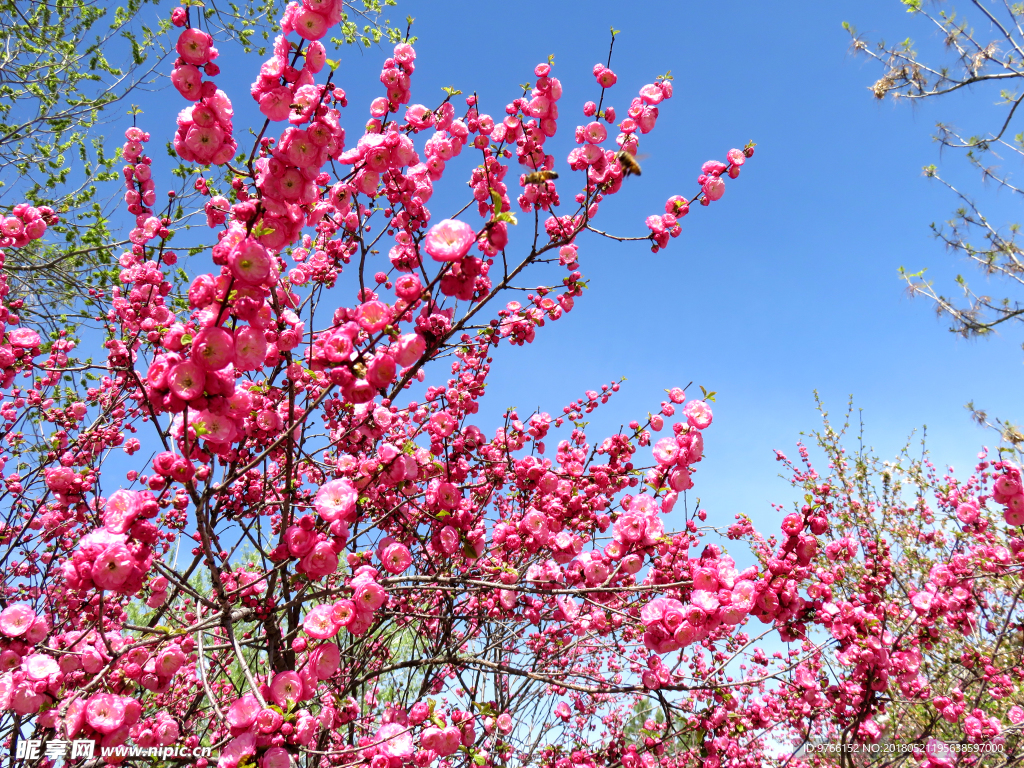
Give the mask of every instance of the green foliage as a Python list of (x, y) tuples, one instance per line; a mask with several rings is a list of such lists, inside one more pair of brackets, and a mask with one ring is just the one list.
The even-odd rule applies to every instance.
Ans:
[(116, 150), (105, 145), (106, 124), (120, 118), (129, 93), (156, 80), (155, 68), (167, 53), (164, 34), (169, 27), (145, 0), (131, 0), (125, 5), (112, 8), (82, 0), (47, 2), (0, 0), (0, 23), (4, 44), (0, 57), (0, 212), (22, 202), (53, 207), (61, 215), (61, 223), (51, 228), (47, 242), (8, 251), (6, 262), (13, 294), (25, 303), (20, 313), (58, 330), (97, 313), (82, 300), (90, 287), (105, 291), (117, 277), (114, 249), (118, 246), (109, 221), (114, 209), (113, 196), (119, 192)]
[[(164, 69), (179, 31), (169, 24), (170, 5), (156, 0), (129, 0), (118, 6), (85, 0), (0, 0), (0, 24), (3, 46), (0, 50), (0, 215), (21, 202), (55, 208), (62, 221), (49, 229), (45, 241), (7, 251), (5, 264), (13, 299), (22, 301), (20, 316), (53, 331), (88, 323), (102, 315), (110, 287), (118, 282), (118, 257), (127, 241), (122, 230), (119, 146), (129, 117), (136, 122), (143, 110), (128, 101), (139, 89), (170, 88)], [(214, 35), (221, 50), (266, 53), (286, 4), (283, 0), (245, 0), (241, 3), (186, 0), (194, 18)], [(359, 0), (347, 5), (337, 45), (358, 44), (362, 47), (403, 39), (407, 32), (392, 26), (382, 15), (396, 0)], [(190, 191), (197, 169), (180, 164), (170, 172), (180, 181), (179, 200)], [(159, 213), (177, 220), (182, 212), (180, 205)], [(341, 63), (332, 59), (332, 70)]]

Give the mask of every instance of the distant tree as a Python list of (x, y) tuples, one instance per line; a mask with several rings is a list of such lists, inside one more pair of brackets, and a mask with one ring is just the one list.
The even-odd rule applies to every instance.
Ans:
[[(962, 153), (985, 180), (1015, 196), (1024, 194), (1024, 189), (1012, 181), (1008, 170), (993, 164), (1005, 158), (1024, 158), (1024, 136), (1019, 126), (1024, 110), (1017, 110), (1024, 98), (1024, 6), (1007, 2), (968, 2), (966, 13), (935, 7), (948, 4), (921, 0), (900, 0), (911, 14), (923, 20), (942, 35), (946, 53), (926, 61), (909, 38), (895, 45), (870, 42), (845, 21), (843, 27), (853, 36), (852, 48), (876, 61), (884, 71), (872, 88), (875, 97), (911, 102), (941, 97), (971, 87), (987, 105), (995, 96), (1004, 109), (996, 124), (962, 129), (950, 122), (937, 122), (935, 138), (941, 146)], [(987, 219), (976, 200), (941, 176), (937, 166), (925, 167), (925, 174), (946, 186), (958, 198), (960, 206), (945, 225), (932, 224), (935, 235), (953, 251), (973, 262), (986, 276), (999, 278), (1001, 296), (992, 296), (971, 287), (961, 274), (955, 279), (963, 293), (961, 297), (946, 296), (919, 272), (912, 274), (900, 270), (912, 294), (926, 296), (935, 302), (938, 313), (951, 319), (951, 331), (966, 337), (982, 337), (1024, 321), (1024, 263), (1017, 222), (999, 228)]]

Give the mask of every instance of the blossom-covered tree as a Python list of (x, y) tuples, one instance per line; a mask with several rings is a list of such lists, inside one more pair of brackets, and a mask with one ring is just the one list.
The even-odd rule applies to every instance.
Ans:
[[(222, 766), (307, 764), (486, 765), (566, 759), (574, 747), (589, 760), (649, 761), (651, 749), (621, 741), (630, 703), (655, 691), (693, 688), (696, 695), (666, 706), (690, 711), (726, 679), (706, 651), (740, 652), (747, 640), (739, 627), (754, 608), (774, 615), (788, 602), (766, 598), (785, 581), (736, 563), (714, 544), (698, 550), (697, 509), (681, 534), (666, 534), (663, 520), (688, 488), (712, 417), (709, 403), (672, 388), (656, 415), (604, 440), (588, 440), (582, 416), (609, 402), (620, 385), (605, 384), (552, 415), (507, 413), (504, 425), (488, 434), (473, 423), (497, 345), (528, 345), (540, 328), (571, 311), (584, 286), (578, 240), (636, 165), (631, 159), (674, 91), (668, 77), (642, 87), (617, 117), (606, 97), (617, 79), (609, 61), (593, 68), (599, 100), (587, 103), (567, 165), (580, 185), (563, 211), (546, 141), (557, 132), (562, 88), (549, 62), (537, 65), (532, 84), (496, 120), (453, 92), (432, 108), (410, 102), (416, 50), (400, 42), (381, 70), (382, 91), (352, 141), (343, 124), (348, 100), (321, 40), (343, 20), (340, 1), (288, 5), (278, 37), (250, 90), (265, 120), (252, 147), (240, 148), (231, 97), (216, 86), (218, 49), (189, 6), (174, 9), (176, 63), (169, 79), (186, 104), (170, 137), (192, 189), (160, 194), (144, 128), (128, 127), (122, 152), (126, 210), (134, 219), (104, 324), (103, 364), (78, 358), (92, 338), (62, 329), (46, 339), (10, 306), (4, 308), (5, 525), (0, 708), (11, 753), (39, 761), (73, 740), (95, 740), (110, 764), (135, 760), (121, 748), (213, 747)], [(754, 149), (750, 146), (704, 164), (692, 196), (676, 195), (646, 221), (653, 250), (666, 247), (692, 204), (717, 201)], [(181, 229), (197, 195), (211, 235), (210, 273), (196, 275), (177, 292), (170, 238)], [(451, 158), (475, 152), (471, 203), (444, 220), (426, 207)], [(3, 217), (3, 249), (13, 252), (44, 240), (58, 219), (52, 207), (20, 204)], [(513, 284), (542, 263), (560, 264), (567, 276), (510, 301)], [(82, 399), (61, 384), (65, 376), (86, 372), (100, 375)], [(517, 261), (509, 253), (510, 228), (533, 228)], [(691, 648), (685, 667), (670, 669), (661, 657)], [(513, 157), (522, 174), (506, 179)]]

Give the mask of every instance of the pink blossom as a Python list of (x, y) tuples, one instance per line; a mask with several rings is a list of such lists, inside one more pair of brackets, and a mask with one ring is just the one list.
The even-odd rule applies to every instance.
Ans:
[(662, 465), (669, 465), (674, 464), (679, 455), (679, 446), (674, 438), (663, 438), (656, 443), (653, 449), (653, 454), (656, 461)]
[(110, 590), (116, 590), (123, 585), (131, 573), (133, 568), (134, 560), (128, 548), (122, 543), (110, 543), (100, 554), (93, 563), (91, 572), (92, 578), (98, 588)]
[(413, 747), (411, 735), (408, 728), (397, 723), (388, 723), (380, 727), (372, 741), (379, 743), (379, 748), (382, 754), (402, 760), (410, 758), (413, 753)]
[(234, 336), (234, 364), (237, 370), (244, 371), (251, 371), (258, 370), (263, 367), (268, 347), (264, 332), (249, 326), (244, 326), (237, 329)]
[(325, 484), (318, 491), (314, 500), (314, 507), (320, 516), (328, 522), (340, 519), (353, 523), (358, 495), (355, 489), (347, 479), (336, 479)]
[(302, 560), (301, 565), (303, 572), (315, 580), (335, 573), (338, 567), (338, 557), (331, 544), (325, 541), (320, 541)]
[(396, 574), (402, 573), (411, 565), (412, 559), (411, 555), (407, 547), (403, 544), (397, 542), (391, 544), (385, 549), (381, 559), (386, 570), (391, 573)]
[(711, 201), (717, 201), (724, 195), (725, 187), (724, 181), (719, 177), (709, 177), (702, 185), (703, 192), (707, 199)]
[(333, 617), (331, 605), (320, 604), (308, 611), (303, 624), (304, 631), (312, 637), (319, 639), (325, 639), (336, 635), (341, 625)]
[(90, 697), (85, 709), (85, 717), (90, 726), (101, 733), (109, 734), (117, 730), (125, 723), (125, 703), (120, 696), (104, 693), (96, 693)]
[(321, 14), (303, 7), (296, 15), (293, 21), (294, 28), (297, 33), (306, 40), (313, 41), (320, 40), (327, 32), (329, 28), (329, 24), (326, 18)]
[(709, 405), (704, 401), (694, 400), (687, 403), (683, 409), (683, 414), (687, 417), (689, 425), (700, 430), (706, 429), (712, 422), (712, 411)]
[(375, 610), (385, 602), (386, 598), (386, 593), (380, 585), (374, 582), (359, 584), (355, 592), (354, 601), (360, 610), (369, 612)]
[(155, 661), (155, 668), (158, 674), (162, 677), (169, 677), (175, 674), (182, 666), (186, 660), (186, 656), (179, 646), (172, 646), (160, 652)]
[(171, 79), (172, 83), (179, 92), (181, 96), (190, 101), (198, 101), (202, 96), (202, 76), (198, 68), (194, 65), (188, 65), (176, 67), (171, 74)]
[(284, 671), (276, 674), (270, 685), (270, 696), (279, 707), (286, 708), (293, 705), (300, 700), (303, 687), (301, 679), (295, 671)]
[(337, 646), (333, 643), (325, 643), (320, 645), (312, 655), (311, 660), (311, 664), (317, 678), (321, 680), (325, 680), (333, 676), (340, 667), (340, 652)]
[(232, 272), (236, 278), (248, 284), (255, 285), (263, 283), (270, 275), (272, 263), (271, 258), (263, 245), (248, 237), (230, 255), (229, 262)]
[(348, 626), (356, 619), (356, 612), (354, 603), (351, 600), (343, 599), (336, 602), (331, 609), (331, 618), (341, 626)]
[(37, 619), (36, 615), (32, 608), (24, 604), (16, 604), (6, 607), (0, 614), (0, 632), (9, 637), (18, 637), (25, 634)]
[(393, 347), (395, 351), (393, 355), (395, 362), (402, 367), (409, 367), (418, 361), (422, 356), (426, 350), (426, 340), (419, 334), (410, 333), (401, 335)]
[(202, 368), (195, 362), (188, 360), (173, 366), (167, 373), (167, 382), (170, 389), (173, 394), (183, 400), (190, 400), (203, 393), (206, 377)]
[(456, 424), (455, 420), (445, 411), (439, 411), (431, 416), (429, 421), (432, 431), (436, 434), (442, 437), (446, 437), (452, 434), (455, 428)]
[(408, 107), (405, 113), (405, 120), (411, 125), (418, 130), (422, 130), (431, 126), (434, 121), (434, 115), (428, 108), (420, 104), (413, 104)]
[(182, 31), (176, 45), (176, 51), (188, 65), (204, 65), (214, 58), (216, 54), (216, 49), (212, 47), (213, 40), (210, 35), (195, 28), (190, 28)]
[(391, 320), (391, 315), (386, 305), (378, 301), (370, 301), (360, 305), (357, 311), (358, 324), (365, 330), (372, 333), (376, 333), (386, 327)]
[(276, 732), (283, 722), (283, 718), (281, 714), (273, 709), (265, 708), (258, 713), (256, 719), (256, 727), (259, 732), (264, 734)]
[(8, 333), (8, 341), (12, 346), (27, 349), (37, 347), (41, 344), (41, 337), (36, 331), (26, 328), (21, 327), (12, 329)]
[(926, 591), (920, 591), (911, 597), (911, 603), (919, 613), (927, 613), (930, 609), (933, 603), (935, 597), (934, 593)]
[(586, 141), (591, 144), (599, 144), (605, 140), (607, 136), (607, 129), (601, 122), (593, 121), (586, 126), (584, 130), (584, 136)]
[(290, 768), (294, 763), (291, 755), (284, 747), (275, 746), (267, 750), (261, 759), (260, 764), (261, 768)]
[(266, 117), (272, 121), (280, 121), (287, 120), (291, 114), (292, 92), (287, 88), (279, 86), (262, 93), (259, 98), (259, 110)]
[(49, 656), (44, 654), (33, 654), (26, 657), (23, 663), (23, 667), (30, 679), (37, 680), (45, 680), (51, 676), (60, 674), (60, 668), (56, 660)]
[(254, 754), (256, 750), (256, 744), (255, 737), (252, 733), (246, 732), (232, 739), (226, 746), (221, 749), (217, 767), (222, 768), (236, 768), (242, 760)]
[(234, 729), (240, 729), (247, 728), (254, 723), (261, 708), (259, 702), (253, 694), (249, 693), (237, 700), (230, 706), (225, 714), (225, 718), (230, 726)]
[(435, 260), (440, 262), (457, 261), (465, 256), (475, 239), (475, 233), (471, 226), (463, 222), (451, 219), (445, 219), (432, 227), (424, 239), (424, 248)]
[(138, 496), (136, 492), (120, 489), (112, 494), (106, 501), (103, 518), (105, 528), (113, 533), (124, 533), (129, 529), (140, 511)]
[(192, 344), (191, 360), (206, 370), (213, 371), (221, 370), (233, 362), (235, 355), (234, 340), (230, 332), (221, 327), (210, 327), (202, 330), (195, 337)]

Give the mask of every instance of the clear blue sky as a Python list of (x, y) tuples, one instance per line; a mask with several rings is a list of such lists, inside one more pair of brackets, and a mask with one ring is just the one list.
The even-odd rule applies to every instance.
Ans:
[[(507, 405), (559, 413), (563, 404), (616, 378), (628, 377), (620, 396), (593, 415), (592, 439), (656, 408), (668, 387), (695, 382), (719, 393), (705, 458), (694, 481), (710, 520), (727, 524), (738, 511), (750, 514), (767, 531), (778, 530), (769, 502), (792, 498), (773, 455), (776, 448), (794, 456), (799, 433), (819, 426), (812, 393), (816, 388), (832, 412), (842, 411), (850, 394), (864, 411), (868, 440), (884, 454), (894, 453), (912, 431), (926, 424), (935, 459), (964, 471), (991, 434), (973, 425), (963, 407), (969, 400), (1011, 420), (1020, 414), (1021, 338), (968, 342), (951, 335), (926, 301), (906, 298), (896, 268), (925, 268), (948, 287), (955, 272), (969, 269), (929, 236), (928, 223), (946, 218), (956, 205), (947, 191), (922, 177), (921, 166), (936, 162), (966, 188), (977, 189), (976, 178), (950, 154), (942, 160), (929, 136), (937, 118), (980, 132), (988, 125), (967, 123), (968, 109), (985, 107), (993, 98), (969, 94), (913, 109), (875, 101), (867, 88), (880, 74), (866, 59), (853, 57), (841, 21), (892, 40), (912, 36), (936, 44), (925, 22), (907, 15), (897, 1), (746, 3), (519, 2), (514, 4), (400, 0), (393, 22), (412, 14), (419, 39), (412, 100), (432, 105), (447, 85), (480, 94), (483, 109), (499, 116), (538, 63), (555, 54), (555, 72), (565, 87), (555, 154), (563, 171), (583, 102), (599, 96), (590, 68), (607, 57), (610, 25), (620, 30), (612, 66), (620, 80), (607, 97), (622, 114), (639, 87), (671, 69), (676, 97), (662, 105), (658, 128), (641, 141), (644, 174), (606, 204), (596, 225), (622, 235), (645, 234), (645, 215), (660, 212), (668, 195), (695, 193), (700, 164), (754, 139), (758, 151), (719, 203), (693, 211), (668, 249), (655, 255), (641, 244), (616, 244), (593, 237), (581, 240), (581, 268), (592, 286), (565, 318), (540, 330), (535, 344), (500, 354), (479, 421), (488, 428)], [(386, 51), (345, 49), (336, 80), (350, 95), (344, 118), (354, 142), (371, 98), (383, 92), (376, 78)], [(219, 81), (236, 103), (238, 139), (253, 109), (247, 90), (254, 71), (245, 59), (224, 57)], [(437, 220), (462, 207), (470, 159), (443, 180), (429, 206)], [(175, 112), (185, 105), (168, 89), (162, 106)], [(561, 195), (570, 201), (574, 182), (563, 172)], [(156, 121), (163, 109), (154, 102), (146, 115)]]

